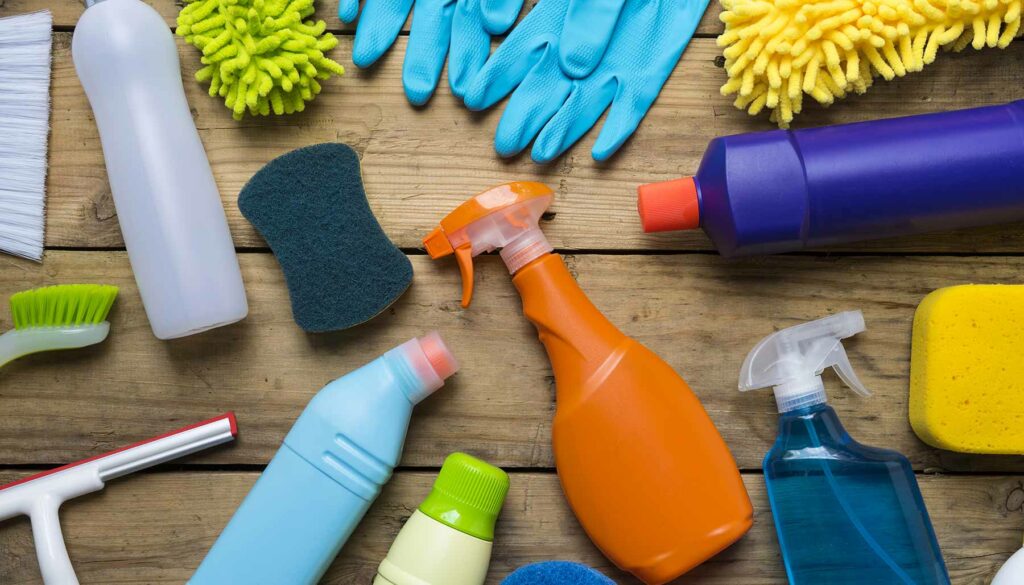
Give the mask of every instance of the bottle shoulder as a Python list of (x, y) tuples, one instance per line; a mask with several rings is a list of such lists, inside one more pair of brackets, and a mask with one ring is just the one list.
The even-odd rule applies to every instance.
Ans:
[(825, 404), (820, 407), (806, 412), (791, 414), (784, 414), (780, 420), (778, 437), (766, 456), (765, 462), (776, 461), (792, 461), (828, 459), (851, 462), (894, 464), (909, 466), (909, 460), (897, 451), (864, 444), (857, 441), (847, 433), (834, 410)]
[(903, 455), (897, 451), (861, 444), (851, 439), (847, 441), (823, 441), (819, 443), (787, 442), (781, 436), (766, 454), (765, 462), (805, 460), (812, 459), (816, 460), (827, 459), (851, 462), (909, 464), (909, 460)]

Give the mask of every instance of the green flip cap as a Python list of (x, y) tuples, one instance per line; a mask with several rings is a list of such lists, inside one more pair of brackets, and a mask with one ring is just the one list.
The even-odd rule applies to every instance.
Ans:
[(463, 453), (453, 453), (447, 457), (429, 495), (418, 508), (426, 515), (461, 532), (486, 541), (493, 541), (495, 524), (509, 487), (509, 478), (503, 470)]

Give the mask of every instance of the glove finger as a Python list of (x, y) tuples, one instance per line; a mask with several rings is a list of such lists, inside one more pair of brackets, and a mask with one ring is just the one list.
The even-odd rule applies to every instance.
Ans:
[(457, 2), (452, 24), (452, 39), (448, 70), (449, 84), (454, 94), (460, 99), (464, 97), (470, 84), (483, 67), (490, 53), (491, 39), (480, 20), (479, 12), (469, 6), (469, 2)]
[[(526, 22), (519, 26), (487, 61), (483, 68), (467, 86), (464, 97), (465, 104), (470, 110), (477, 111), (489, 108), (513, 91), (539, 63), (547, 52), (553, 50), (548, 45), (548, 40), (523, 28)], [(522, 30), (524, 34), (517, 36)]]
[(609, 114), (595, 143), (592, 152), (593, 158), (598, 161), (605, 161), (616, 152), (635, 131), (649, 110), (660, 91), (661, 86), (654, 88), (649, 88), (641, 95), (621, 87), (611, 107)]
[(568, 0), (544, 0), (538, 3), (513, 30), (497, 50), (487, 61), (483, 68), (466, 90), (464, 100), (467, 107), (472, 110), (486, 109), (512, 92), (544, 56), (549, 46), (554, 44), (564, 21)]
[(562, 70), (571, 78), (581, 79), (591, 74), (603, 57), (612, 38), (621, 12), (627, 0), (570, 0), (566, 17), (559, 43), (559, 59)]
[(526, 148), (564, 103), (572, 88), (572, 82), (562, 74), (552, 50), (548, 55), (534, 68), (512, 96), (499, 123), (495, 138), (495, 147), (499, 155), (505, 157), (514, 156)]
[(514, 24), (522, 9), (523, 0), (480, 0), (480, 6), (481, 16), (484, 28), (489, 35), (499, 35), (503, 34)]
[(410, 34), (403, 67), (403, 83), (408, 100), (415, 105), (421, 105), (427, 102), (436, 89), (448, 52), (452, 33), (452, 18), (455, 11), (454, 0), (436, 0), (427, 2), (418, 2), (414, 10)]
[(339, 0), (338, 15), (341, 20), (346, 23), (351, 23), (357, 18), (359, 10), (359, 0)]
[(558, 112), (542, 130), (532, 150), (532, 159), (538, 163), (546, 163), (560, 156), (588, 132), (596, 123), (615, 98), (617, 83), (612, 77), (602, 83), (590, 80), (575, 83), (572, 94)]
[(391, 47), (408, 18), (414, 0), (368, 0), (363, 9), (357, 28), (353, 51), (353, 62), (360, 68), (368, 67), (374, 63)]

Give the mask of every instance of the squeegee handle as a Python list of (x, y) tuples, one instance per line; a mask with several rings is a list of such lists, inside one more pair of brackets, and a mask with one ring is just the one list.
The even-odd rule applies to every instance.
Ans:
[(58, 512), (63, 500), (48, 496), (38, 501), (30, 513), (30, 517), (39, 565), (43, 580), (46, 585), (79, 585), (67, 551), (62, 533)]

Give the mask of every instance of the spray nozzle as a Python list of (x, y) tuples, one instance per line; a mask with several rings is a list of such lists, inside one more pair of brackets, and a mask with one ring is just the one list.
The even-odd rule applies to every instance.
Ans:
[(552, 202), (554, 194), (550, 188), (538, 182), (513, 182), (494, 187), (475, 196), (458, 207), (441, 221), (439, 225), (423, 241), (429, 255), (434, 259), (455, 254), (462, 277), (462, 307), (469, 307), (473, 292), (473, 257), (485, 252), (501, 249), (501, 256), (509, 270), (513, 274), (532, 260), (553, 250), (538, 226), (539, 218)]
[(745, 391), (773, 387), (780, 413), (825, 402), (826, 398), (820, 375), (826, 368), (832, 367), (844, 383), (860, 395), (871, 395), (853, 370), (841, 340), (866, 330), (863, 314), (859, 310), (844, 312), (781, 330), (761, 340), (746, 357), (740, 372), (739, 389)]

